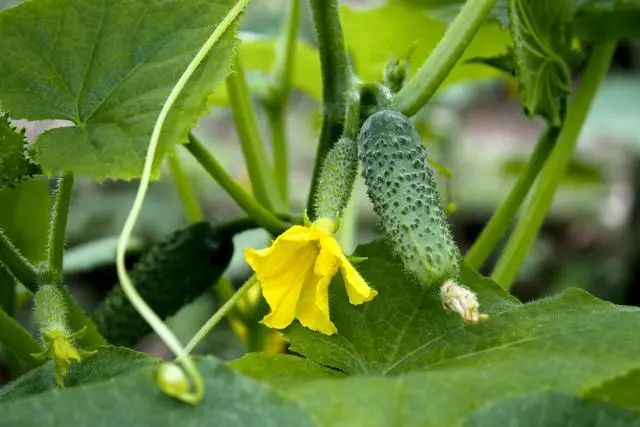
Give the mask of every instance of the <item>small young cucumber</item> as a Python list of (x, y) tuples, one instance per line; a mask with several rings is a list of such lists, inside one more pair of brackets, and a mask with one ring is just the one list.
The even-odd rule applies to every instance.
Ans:
[(349, 138), (344, 137), (339, 139), (326, 156), (319, 178), (318, 189), (315, 204), (317, 217), (335, 220), (340, 217), (350, 198), (358, 167), (357, 143)]
[[(133, 268), (130, 275), (140, 294), (155, 312), (162, 318), (166, 318), (197, 297), (217, 282), (229, 263), (233, 252), (232, 236), (211, 226), (208, 222), (199, 222), (176, 232), (164, 240), (154, 245)], [(115, 286), (94, 312), (93, 317), (99, 330), (111, 344), (131, 346), (152, 329), (130, 303), (120, 286)]]
[(447, 279), (456, 279), (458, 274), (458, 265), (457, 252), (427, 159), (426, 152), (414, 127), (408, 119), (398, 112), (384, 110), (371, 115), (362, 126), (359, 138), (359, 148), (362, 170), (369, 196), (380, 219), (385, 232), (392, 243), (395, 251), (402, 260), (406, 269), (418, 278), (424, 286), (442, 285)]

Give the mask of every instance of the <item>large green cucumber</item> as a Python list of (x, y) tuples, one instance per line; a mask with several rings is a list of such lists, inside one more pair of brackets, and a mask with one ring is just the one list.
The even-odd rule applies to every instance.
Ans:
[(450, 231), (445, 212), (442, 206), (428, 161), (426, 152), (412, 123), (403, 115), (394, 111), (383, 110), (371, 115), (362, 126), (359, 138), (359, 150), (363, 174), (369, 196), (386, 234), (407, 270), (415, 275), (424, 286), (440, 285), (448, 279), (455, 279), (458, 274), (458, 265), (457, 250)]
[[(219, 230), (207, 222), (199, 222), (175, 232), (164, 240), (154, 245), (133, 268), (130, 275), (139, 293), (161, 318), (165, 318), (175, 313), (182, 307), (200, 295), (217, 281), (229, 264), (233, 251), (233, 245), (230, 234)], [(152, 329), (130, 303), (120, 286), (116, 286), (96, 309), (93, 314), (94, 321), (102, 334), (111, 344), (131, 346)]]

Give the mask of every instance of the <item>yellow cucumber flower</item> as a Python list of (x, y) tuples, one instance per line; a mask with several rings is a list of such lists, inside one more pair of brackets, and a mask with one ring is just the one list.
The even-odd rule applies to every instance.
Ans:
[(333, 334), (338, 330), (330, 319), (328, 287), (333, 277), (340, 268), (350, 303), (355, 305), (370, 301), (377, 295), (377, 291), (371, 288), (344, 255), (340, 246), (333, 236), (335, 222), (322, 217), (308, 226), (294, 225), (279, 236), (270, 247), (261, 250), (249, 249), (245, 250), (245, 259), (255, 272), (271, 312), (262, 320), (269, 328), (284, 329), (297, 318), (304, 327), (329, 335)]

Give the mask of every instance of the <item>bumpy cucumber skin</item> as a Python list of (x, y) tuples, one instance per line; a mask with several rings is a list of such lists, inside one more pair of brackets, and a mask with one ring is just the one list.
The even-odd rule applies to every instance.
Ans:
[[(199, 222), (174, 233), (164, 240), (154, 245), (133, 268), (130, 275), (140, 294), (161, 318), (166, 318), (200, 295), (217, 281), (229, 263), (234, 250), (231, 236), (225, 236), (207, 222)], [(94, 311), (93, 318), (99, 330), (111, 344), (131, 346), (152, 330), (131, 304), (118, 284)]]
[(316, 214), (318, 218), (328, 218), (334, 220), (340, 217), (350, 198), (357, 171), (358, 162), (357, 143), (351, 139), (343, 137), (339, 139), (329, 152), (324, 161), (318, 183), (318, 189), (315, 202), (316, 208)]
[(44, 334), (48, 331), (53, 329), (69, 331), (67, 320), (67, 312), (66, 303), (61, 292), (55, 285), (46, 284), (40, 286), (34, 297), (34, 320), (40, 331)]
[(371, 115), (362, 126), (359, 138), (359, 149), (363, 175), (371, 201), (384, 229), (396, 252), (402, 260), (406, 269), (410, 272), (425, 286), (441, 285), (445, 280), (457, 278), (459, 268), (458, 263), (457, 252), (427, 159), (426, 152), (414, 127), (408, 119), (399, 112), (384, 110)]

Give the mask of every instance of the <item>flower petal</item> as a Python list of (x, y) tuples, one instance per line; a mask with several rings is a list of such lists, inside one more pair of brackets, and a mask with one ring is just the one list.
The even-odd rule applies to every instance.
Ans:
[(341, 258), (341, 271), (350, 303), (356, 305), (370, 301), (379, 293), (374, 289), (370, 287), (358, 272), (351, 264), (344, 255)]
[(339, 259), (332, 250), (321, 244), (320, 251), (315, 263), (314, 268), (314, 273), (319, 276), (328, 276), (333, 277), (338, 269), (340, 263)]
[(298, 225), (294, 225), (277, 237), (276, 242), (280, 240), (291, 241), (307, 241), (315, 239), (309, 228), (302, 226)]
[(302, 325), (312, 330), (320, 332), (327, 335), (332, 335), (338, 330), (330, 319), (328, 289), (332, 276), (319, 276), (313, 273), (304, 284), (301, 292), (296, 311), (296, 316)]
[[(298, 301), (303, 285), (313, 273), (313, 267), (318, 251), (317, 244), (307, 244), (293, 253), (283, 254), (283, 258), (287, 258), (286, 268), (282, 268), (277, 275), (263, 276), (259, 270), (255, 270), (265, 298), (272, 311), (262, 321), (271, 328), (282, 329), (289, 325), (295, 318)], [(279, 255), (278, 251), (274, 251), (274, 256)]]

